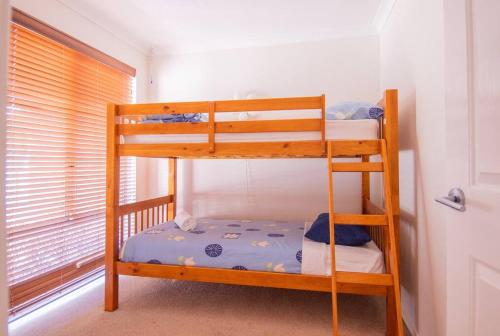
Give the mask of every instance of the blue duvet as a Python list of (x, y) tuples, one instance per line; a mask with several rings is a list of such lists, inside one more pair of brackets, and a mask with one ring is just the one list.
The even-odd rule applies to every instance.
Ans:
[(132, 262), (209, 267), (248, 270), (296, 273), (301, 273), (302, 247), (304, 222), (231, 220), (198, 219), (198, 224), (195, 230), (188, 232), (181, 231), (172, 221), (151, 228), (127, 240), (122, 250), (121, 261)]

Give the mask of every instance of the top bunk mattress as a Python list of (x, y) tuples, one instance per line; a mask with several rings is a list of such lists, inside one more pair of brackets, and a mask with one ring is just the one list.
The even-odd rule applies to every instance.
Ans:
[[(375, 140), (379, 138), (379, 122), (375, 119), (361, 119), (359, 120), (326, 120), (325, 125), (325, 135), (327, 140), (348, 140), (352, 139)], [(259, 133), (221, 133), (215, 134), (215, 142), (261, 142), (284, 141), (298, 141), (321, 140), (320, 132), (263, 132)], [(207, 134), (163, 134), (159, 135), (137, 135), (123, 136), (121, 140), (122, 144), (149, 144), (172, 143), (202, 143), (207, 142)]]

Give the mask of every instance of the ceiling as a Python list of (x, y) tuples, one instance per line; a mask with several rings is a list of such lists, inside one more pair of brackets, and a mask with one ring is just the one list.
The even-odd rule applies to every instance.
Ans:
[(167, 0), (57, 0), (109, 31), (119, 38), (145, 53), (185, 53), (212, 50), (250, 47), (329, 39), (343, 37), (376, 34), (384, 23), (395, 0)]

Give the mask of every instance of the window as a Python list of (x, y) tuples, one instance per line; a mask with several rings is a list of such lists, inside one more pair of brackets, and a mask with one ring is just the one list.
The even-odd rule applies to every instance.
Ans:
[[(14, 311), (47, 295), (61, 286), (75, 281), (102, 266), (105, 234), (106, 144), (106, 106), (107, 102), (128, 103), (135, 101), (135, 75), (104, 63), (98, 58), (19, 25), (12, 22), (9, 50), (9, 64), (6, 126), (7, 130), (6, 165), (6, 216), (8, 279), (11, 292), (11, 307)], [(122, 158), (121, 204), (135, 201), (135, 158)], [(69, 41), (88, 47), (63, 35)]]

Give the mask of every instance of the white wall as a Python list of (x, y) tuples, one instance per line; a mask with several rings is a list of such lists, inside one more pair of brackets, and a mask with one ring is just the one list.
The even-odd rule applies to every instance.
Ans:
[[(250, 92), (255, 93), (257, 97), (277, 97), (319, 95), (325, 92), (328, 105), (335, 101), (356, 100), (377, 102), (379, 98), (379, 48), (377, 35), (362, 37), (254, 48), (225, 50), (202, 53), (154, 56), (152, 64), (152, 79), (151, 98), (157, 101), (175, 101), (232, 99), (238, 93), (243, 96)], [(327, 209), (327, 176), (325, 162), (321, 160), (206, 160), (184, 162), (184, 180), (180, 188), (186, 208), (194, 207), (193, 212), (199, 216), (303, 219), (310, 219)], [(344, 197), (337, 197), (339, 207), (351, 211), (359, 210), (360, 200), (359, 193), (360, 183), (357, 175), (343, 176), (337, 180), (336, 191)], [(147, 194), (151, 196), (165, 193), (165, 178), (154, 181), (154, 177), (148, 181)], [(148, 176), (155, 176), (165, 173), (166, 167), (162, 164), (158, 170), (152, 163), (148, 168)]]
[(10, 10), (8, 0), (0, 0), (0, 156), (1, 160), (0, 171), (0, 224), (0, 252), (0, 336), (7, 335), (7, 304), (8, 300), (6, 272), (6, 235), (4, 223), (5, 223), (4, 204), (4, 167), (5, 147), (5, 97), (7, 78), (7, 52), (8, 30), (8, 22), (10, 14)]
[(439, 195), (444, 188), (444, 156), (445, 115), (444, 104), (444, 80), (443, 7), (442, 0), (398, 0), (381, 34), (380, 40), (381, 62), (381, 87), (393, 87), (399, 89), (400, 99), (400, 154), (401, 240), (401, 255), (403, 307), (406, 322), (412, 331), (422, 336), (445, 335), (446, 299), (446, 282), (445, 265), (446, 237), (444, 216), (441, 210), (433, 201), (433, 197)]

